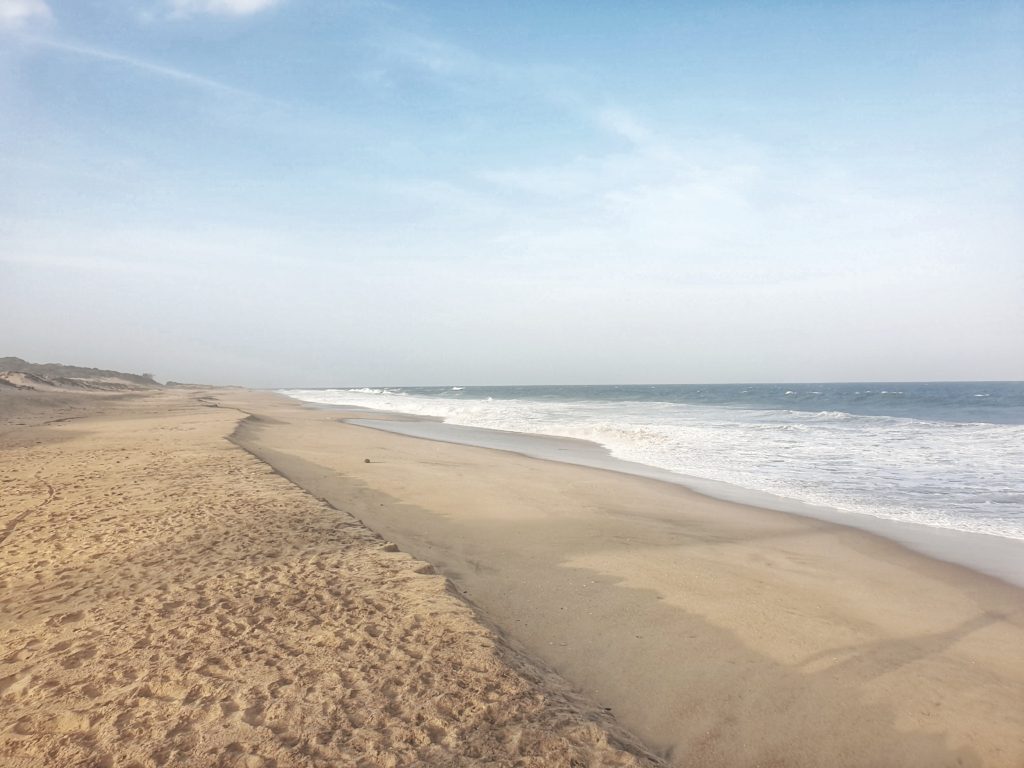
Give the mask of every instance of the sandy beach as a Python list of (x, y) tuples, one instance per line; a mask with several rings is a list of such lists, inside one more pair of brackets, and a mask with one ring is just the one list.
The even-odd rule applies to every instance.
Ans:
[(0, 399), (0, 764), (6, 766), (411, 766), (415, 765), (636, 766), (657, 764), (606, 712), (582, 699), (558, 676), (507, 647), (427, 564), (397, 550), (350, 516), (310, 496), (227, 440), (245, 414), (216, 404), (208, 394), (182, 391), (124, 396), (2, 391)]
[(870, 533), (700, 496), (677, 485), (497, 451), (423, 440), (342, 423), (345, 412), (307, 407), (267, 392), (186, 389), (143, 395), (0, 395), (0, 606), (0, 757), (9, 765), (515, 765), (842, 766), (1024, 766), (1024, 590), (966, 569), (924, 557)]

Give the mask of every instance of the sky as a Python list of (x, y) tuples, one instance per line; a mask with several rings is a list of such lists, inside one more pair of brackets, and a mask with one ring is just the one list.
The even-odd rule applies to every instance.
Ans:
[(683, 2), (407, 2), (320, 0), (0, 0), (0, 355), (157, 374), (158, 379), (267, 387), (946, 380), (1024, 380), (1024, 2)]

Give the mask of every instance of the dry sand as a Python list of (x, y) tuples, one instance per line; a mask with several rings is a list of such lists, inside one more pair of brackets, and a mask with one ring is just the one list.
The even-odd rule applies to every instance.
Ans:
[[(460, 766), (635, 766), (655, 764), (609, 714), (575, 695), (562, 679), (509, 648), (428, 565), (394, 549), (356, 520), (309, 495), (227, 440), (245, 413), (216, 405), (207, 392), (180, 391), (139, 395), (71, 395), (0, 391), (0, 766)], [(264, 402), (262, 398), (227, 392), (224, 397)]]
[(300, 485), (354, 515), (416, 557), (429, 561), (505, 633), (511, 644), (548, 664), (667, 759), (680, 766), (1024, 766), (1024, 590), (956, 566), (929, 559), (876, 536), (841, 526), (711, 499), (674, 485), (594, 469), (541, 461), (503, 452), (429, 441), (338, 423), (339, 414), (251, 393), (221, 397), (256, 416), (243, 424), (235, 439)]

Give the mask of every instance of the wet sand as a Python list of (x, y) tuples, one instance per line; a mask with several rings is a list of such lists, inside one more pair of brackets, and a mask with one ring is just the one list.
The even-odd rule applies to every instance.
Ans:
[(675, 485), (601, 470), (537, 460), (505, 452), (418, 439), (338, 422), (340, 414), (249, 392), (222, 400), (255, 415), (235, 433), (238, 442), (307, 490), (354, 515), (411, 554), (435, 565), (480, 612), (502, 629), (510, 644), (549, 665), (674, 765), (714, 766), (1019, 766), (1024, 760), (1024, 590), (964, 568), (924, 557), (876, 535), (829, 523), (704, 497)]

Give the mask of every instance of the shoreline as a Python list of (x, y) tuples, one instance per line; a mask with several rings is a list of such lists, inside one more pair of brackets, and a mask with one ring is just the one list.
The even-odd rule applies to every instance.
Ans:
[(608, 449), (595, 442), (552, 435), (514, 432), (450, 424), (439, 418), (389, 411), (305, 401), (274, 391), (306, 406), (347, 413), (366, 411), (368, 417), (352, 416), (343, 419), (347, 423), (423, 439), (506, 451), (533, 458), (601, 469), (675, 484), (711, 498), (823, 521), (867, 532), (897, 543), (916, 553), (964, 567), (1024, 589), (1024, 540), (965, 530), (941, 527), (831, 508), (710, 479), (676, 473), (653, 466), (614, 457)]
[(675, 484), (598, 469), (531, 458), (504, 451), (433, 441), (340, 422), (337, 417), (366, 418), (367, 411), (338, 412), (276, 395), (258, 408), (260, 418), (243, 426), (238, 440), (282, 474), (333, 506), (350, 509), (369, 526), (437, 569), (515, 644), (558, 671), (592, 700), (612, 708), (623, 724), (674, 764), (751, 765), (772, 759), (788, 764), (1014, 765), (1024, 759), (1024, 665), (1017, 650), (1024, 642), (1024, 591), (991, 577), (911, 551), (896, 542), (846, 526), (709, 498)]
[(101, 764), (371, 765), (678, 766), (734, 768), (899, 765), (903, 768), (1017, 768), (1024, 760), (1024, 590), (848, 527), (714, 499), (662, 481), (493, 450), (410, 437), (340, 422), (335, 414), (273, 393), (213, 388), (121, 396), (0, 394), (0, 548), (0, 756), (21, 767)]

